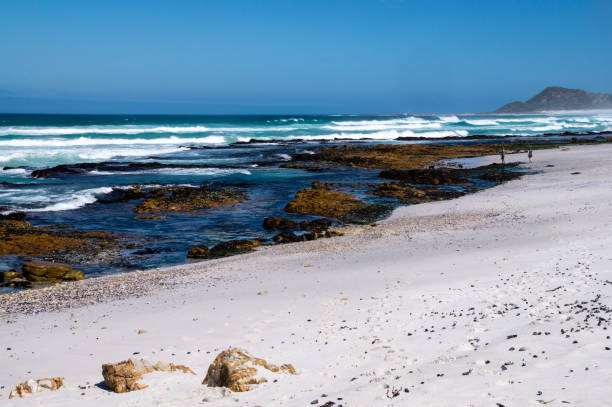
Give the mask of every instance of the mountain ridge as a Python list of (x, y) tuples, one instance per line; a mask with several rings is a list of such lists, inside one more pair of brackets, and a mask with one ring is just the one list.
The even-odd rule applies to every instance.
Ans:
[(493, 113), (531, 113), (545, 111), (576, 110), (612, 109), (612, 94), (598, 93), (592, 93), (579, 89), (572, 89), (556, 86), (549, 86), (526, 102), (516, 101), (507, 103)]

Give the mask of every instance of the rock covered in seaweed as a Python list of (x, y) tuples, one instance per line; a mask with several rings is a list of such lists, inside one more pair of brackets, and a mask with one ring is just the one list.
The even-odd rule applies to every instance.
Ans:
[(355, 209), (362, 207), (367, 204), (359, 200), (353, 195), (345, 192), (316, 189), (301, 189), (296, 194), (293, 200), (286, 205), (285, 211), (292, 213), (321, 215), (322, 216), (328, 216), (337, 218)]
[(9, 398), (10, 399), (17, 397), (23, 398), (31, 394), (44, 391), (45, 390), (54, 391), (63, 387), (64, 385), (64, 377), (54, 377), (56, 378), (51, 378), (31, 379), (21, 383), (14, 387), (11, 391)]
[(223, 206), (230, 206), (235, 205), (247, 199), (248, 195), (245, 191), (229, 188), (214, 189), (205, 186), (197, 187), (177, 186), (179, 187), (162, 188), (158, 189), (150, 196), (146, 198), (134, 208), (134, 212), (139, 213), (172, 212), (187, 212)]
[(265, 360), (253, 356), (245, 350), (237, 348), (230, 348), (218, 354), (214, 361), (210, 365), (208, 369), (207, 374), (202, 383), (211, 387), (225, 387), (235, 392), (242, 392), (252, 390), (256, 385), (267, 382), (269, 380), (264, 376), (272, 373), (279, 374), (296, 374), (294, 367), (290, 364), (284, 364), (279, 366), (269, 363)]
[(449, 168), (438, 168), (428, 169), (414, 168), (416, 169), (398, 170), (387, 170), (383, 171), (378, 175), (382, 178), (392, 179), (401, 181), (412, 184), (441, 185), (458, 185), (467, 184), (468, 181), (465, 177), (466, 172), (459, 169)]
[(102, 364), (102, 373), (106, 386), (113, 391), (117, 393), (123, 393), (143, 389), (149, 386), (139, 383), (144, 375), (156, 371), (170, 372), (179, 371), (186, 373), (197, 374), (188, 367), (183, 365), (176, 365), (172, 363), (168, 363), (159, 361), (155, 364), (143, 359), (131, 359), (115, 363)]
[(422, 189), (413, 187), (412, 185), (402, 182), (385, 182), (387, 183), (377, 184), (375, 187), (370, 193), (381, 197), (395, 198), (403, 203), (416, 204), (439, 200), (453, 199), (464, 195), (464, 192), (452, 189), (444, 189), (426, 188)]

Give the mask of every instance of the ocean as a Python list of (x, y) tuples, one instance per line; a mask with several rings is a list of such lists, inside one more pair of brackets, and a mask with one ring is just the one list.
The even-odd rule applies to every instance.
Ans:
[[(49, 115), (0, 115), (0, 214), (23, 210), (34, 225), (77, 225), (82, 230), (106, 230), (118, 232), (138, 242), (132, 252), (126, 251), (124, 260), (115, 264), (85, 264), (80, 267), (90, 274), (174, 264), (184, 262), (186, 250), (195, 245), (211, 245), (220, 241), (239, 238), (270, 238), (272, 233), (261, 228), (265, 216), (287, 216), (283, 209), (298, 189), (307, 187), (314, 181), (365, 183), (379, 182), (378, 171), (348, 169), (316, 173), (280, 167), (296, 153), (309, 153), (318, 146), (354, 143), (423, 143), (476, 135), (529, 137), (542, 134), (558, 134), (566, 132), (599, 132), (612, 130), (612, 113), (554, 115), (425, 115), (217, 116)], [(174, 214), (164, 221), (150, 222), (135, 219), (132, 203), (119, 202), (101, 205), (95, 202), (117, 188), (128, 188), (134, 184), (158, 184), (238, 186), (247, 190), (250, 199), (233, 207), (208, 210), (205, 214)], [(59, 165), (89, 162), (110, 162), (127, 166), (125, 171), (92, 169), (45, 178), (31, 177), (32, 171)], [(0, 260), (0, 268), (16, 267), (23, 259), (4, 255)], [(127, 167), (129, 163), (162, 163), (161, 168)], [(368, 201), (385, 201), (363, 192), (360, 197)]]

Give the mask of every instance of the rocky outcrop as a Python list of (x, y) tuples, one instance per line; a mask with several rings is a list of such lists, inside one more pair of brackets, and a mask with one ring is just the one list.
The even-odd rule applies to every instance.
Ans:
[(58, 226), (52, 227), (35, 227), (25, 220), (6, 219), (0, 221), (0, 255), (15, 255), (27, 257), (48, 257), (55, 254), (66, 254), (73, 253), (77, 254), (88, 253), (93, 254), (117, 246), (116, 236), (106, 232), (84, 232)]
[(14, 270), (8, 270), (10, 271), (5, 271), (0, 273), (0, 281), (7, 281), (19, 277), (19, 272), (18, 272)]
[(205, 186), (199, 187), (184, 187), (182, 186), (156, 190), (152, 195), (141, 202), (134, 208), (134, 212), (139, 213), (172, 212), (189, 212), (223, 206), (229, 206), (237, 204), (249, 198), (245, 191), (238, 190), (231, 188), (213, 189)]
[(336, 231), (327, 230), (319, 232), (313, 231), (301, 234), (296, 234), (292, 232), (282, 232), (273, 237), (273, 241), (277, 244), (281, 244), (298, 242), (309, 241), (337, 236), (341, 236), (342, 234)]
[(232, 240), (218, 243), (210, 249), (205, 246), (197, 246), (190, 249), (187, 254), (187, 258), (198, 259), (203, 259), (224, 257), (239, 254), (246, 253), (261, 245), (259, 240), (254, 239), (252, 240)]
[(322, 167), (333, 165), (339, 165), (351, 167), (377, 169), (402, 169), (424, 167), (433, 165), (440, 160), (488, 155), (498, 153), (500, 146), (495, 144), (459, 144), (455, 145), (441, 144), (412, 144), (392, 145), (388, 144), (370, 145), (349, 145), (320, 148), (315, 154), (297, 154), (292, 157), (292, 162), (287, 164), (288, 167), (291, 163), (293, 168), (307, 167), (314, 165)]
[(245, 168), (240, 166), (217, 164), (213, 165), (203, 164), (186, 164), (151, 162), (126, 162), (109, 161), (105, 162), (82, 163), (70, 164), (64, 164), (53, 167), (35, 170), (30, 175), (35, 178), (48, 178), (84, 174), (92, 171), (109, 172), (143, 171), (165, 169), (189, 169), (212, 168)]
[(22, 272), (24, 277), (29, 281), (39, 282), (42, 281), (70, 281), (83, 280), (85, 277), (83, 271), (73, 269), (70, 265), (64, 264), (41, 261), (34, 261), (22, 264)]
[(320, 233), (325, 231), (332, 226), (332, 221), (326, 218), (319, 218), (312, 220), (305, 220), (300, 222), (299, 225), (302, 230), (318, 232)]
[(370, 204), (357, 199), (354, 195), (344, 192), (319, 189), (302, 189), (297, 192), (295, 198), (286, 205), (285, 210), (289, 212), (305, 214), (319, 215), (336, 218), (344, 223), (365, 224), (373, 222), (388, 213), (390, 209), (387, 205)]
[(337, 218), (355, 209), (362, 207), (367, 204), (357, 199), (354, 195), (345, 192), (314, 189), (301, 189), (296, 193), (295, 198), (286, 205), (285, 211), (292, 213), (309, 214), (334, 217)]
[(251, 390), (257, 385), (268, 381), (262, 374), (262, 370), (264, 369), (271, 373), (284, 374), (296, 374), (294, 367), (289, 364), (284, 364), (279, 366), (269, 363), (265, 360), (260, 358), (256, 358), (246, 351), (238, 348), (230, 348), (225, 351), (221, 352), (209, 366), (207, 374), (202, 383), (211, 387), (225, 387), (235, 392), (242, 392)]
[(422, 189), (413, 187), (412, 185), (402, 182), (387, 182), (375, 186), (373, 191), (369, 192), (380, 197), (394, 198), (398, 199), (401, 203), (416, 204), (439, 200), (453, 199), (464, 195), (463, 192), (453, 189), (440, 189), (428, 188)]
[(378, 175), (382, 178), (392, 179), (401, 181), (412, 184), (437, 185), (466, 185), (470, 182), (465, 178), (466, 172), (459, 169), (451, 168), (436, 168), (434, 169), (417, 169), (395, 170), (387, 170), (383, 171)]
[(232, 240), (230, 241), (221, 242), (215, 245), (210, 251), (211, 255), (215, 257), (223, 257), (238, 254), (245, 253), (250, 251), (257, 247), (261, 244), (259, 240)]
[(210, 257), (211, 255), (209, 248), (205, 246), (196, 246), (188, 251), (187, 256), (188, 258), (199, 259), (206, 259)]
[(299, 229), (299, 224), (295, 221), (287, 218), (277, 217), (269, 217), (264, 219), (263, 226), (265, 229), (272, 230), (295, 230)]
[(8, 271), (0, 272), (0, 287), (21, 288), (28, 288), (32, 286), (32, 282), (27, 280), (22, 277), (20, 273), (12, 269)]
[(31, 379), (27, 381), (21, 383), (13, 388), (10, 393), (9, 398), (10, 399), (17, 397), (22, 398), (34, 393), (41, 392), (45, 390), (54, 391), (63, 387), (64, 385), (64, 377), (54, 377), (56, 378), (51, 378)]
[(111, 390), (117, 393), (123, 393), (147, 388), (149, 386), (139, 383), (144, 375), (155, 371), (170, 372), (180, 371), (184, 373), (197, 374), (188, 367), (183, 365), (177, 365), (160, 361), (155, 364), (143, 359), (129, 359), (121, 362), (105, 364), (102, 365), (102, 373), (106, 386)]

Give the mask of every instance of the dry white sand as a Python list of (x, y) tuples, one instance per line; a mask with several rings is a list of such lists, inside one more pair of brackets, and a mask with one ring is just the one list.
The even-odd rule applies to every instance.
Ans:
[[(256, 253), (150, 273), (140, 273), (139, 279), (166, 273), (179, 283), (174, 288), (157, 290), (141, 297), (30, 316), (5, 314), (0, 320), (0, 406), (191, 406), (200, 404), (218, 406), (303, 406), (331, 404), (347, 406), (397, 405), (406, 406), (498, 406), (563, 405), (594, 406), (612, 405), (612, 363), (610, 315), (612, 285), (612, 145), (536, 151), (533, 168), (544, 172), (455, 200), (399, 208), (386, 222), (349, 236), (263, 249)], [(293, 363), (300, 375), (280, 377), (250, 392), (225, 395), (200, 383), (214, 355), (231, 345), (241, 347), (273, 363)], [(102, 387), (101, 363), (115, 362), (134, 356), (189, 365), (198, 375), (154, 373), (145, 377), (148, 389), (124, 394), (113, 394)], [(64, 375), (67, 388), (38, 394), (22, 399), (7, 400), (11, 387), (25, 379)], [(110, 291), (112, 277), (95, 282)]]

